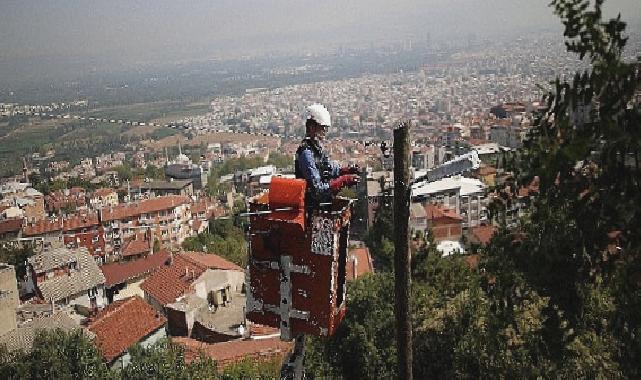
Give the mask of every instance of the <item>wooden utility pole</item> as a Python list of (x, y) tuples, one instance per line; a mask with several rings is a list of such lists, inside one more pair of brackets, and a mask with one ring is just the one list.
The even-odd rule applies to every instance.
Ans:
[(409, 164), (410, 148), (410, 122), (403, 122), (393, 131), (394, 173), (394, 237), (395, 255), (394, 259), (395, 279), (395, 305), (396, 327), (398, 375), (398, 379), (412, 380), (412, 334), (409, 299), (411, 291), (411, 276), (409, 238), (409, 225), (411, 189)]

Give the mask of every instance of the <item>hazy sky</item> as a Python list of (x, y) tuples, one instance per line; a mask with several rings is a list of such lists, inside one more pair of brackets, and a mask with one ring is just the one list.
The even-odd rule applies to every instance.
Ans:
[[(343, 0), (326, 0), (320, 1), (298, 0), (264, 1), (254, 0), (102, 0), (98, 1), (76, 0), (0, 0), (0, 62), (27, 62), (40, 59), (102, 60), (106, 57), (123, 63), (209, 58), (248, 52), (278, 50), (305, 49), (361, 43), (378, 43), (406, 38), (424, 39), (428, 32), (434, 39), (448, 36), (485, 35), (489, 33), (518, 33), (535, 28), (560, 28), (560, 24), (547, 6), (550, 0), (425, 0), (421, 1)], [(622, 11), (624, 19), (631, 21), (641, 19), (640, 0), (609, 0), (611, 8)]]

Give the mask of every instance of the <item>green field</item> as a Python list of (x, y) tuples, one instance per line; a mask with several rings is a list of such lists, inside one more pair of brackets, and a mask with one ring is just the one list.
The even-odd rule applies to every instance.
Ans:
[(143, 103), (124, 106), (119, 106), (93, 109), (87, 112), (87, 116), (118, 120), (146, 122), (152, 121), (158, 123), (163, 124), (189, 116), (201, 115), (209, 111), (209, 102), (192, 103), (176, 102), (155, 102), (153, 103)]
[[(20, 117), (0, 122), (0, 177), (19, 174), (22, 167), (22, 158), (37, 152), (43, 154), (50, 149), (56, 150), (55, 160), (69, 160), (73, 165), (85, 157), (91, 157), (121, 149), (128, 143), (146, 139), (159, 140), (180, 132), (164, 127), (139, 126), (68, 119), (45, 119)], [(98, 108), (84, 112), (83, 116), (127, 121), (146, 122), (165, 124), (185, 117), (205, 114), (208, 110), (208, 103), (157, 102), (114, 107)]]

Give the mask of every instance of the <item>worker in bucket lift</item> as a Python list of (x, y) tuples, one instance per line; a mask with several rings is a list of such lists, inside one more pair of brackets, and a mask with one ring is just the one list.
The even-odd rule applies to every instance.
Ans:
[(306, 108), (306, 135), (296, 152), (295, 167), (296, 178), (306, 179), (307, 186), (305, 201), (308, 208), (316, 207), (321, 203), (331, 202), (332, 196), (338, 193), (342, 188), (352, 186), (358, 183), (359, 178), (358, 174), (359, 168), (355, 166), (341, 168), (336, 162), (330, 161), (321, 144), (326, 132), (327, 128), (331, 127), (331, 118), (327, 109), (322, 104), (312, 104)]

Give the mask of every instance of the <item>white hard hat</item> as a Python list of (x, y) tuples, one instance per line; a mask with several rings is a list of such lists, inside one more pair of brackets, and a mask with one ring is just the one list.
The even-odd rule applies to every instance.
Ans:
[(307, 119), (312, 119), (321, 125), (327, 127), (331, 127), (331, 117), (329, 111), (322, 105), (317, 103), (306, 107), (306, 111), (305, 114)]

